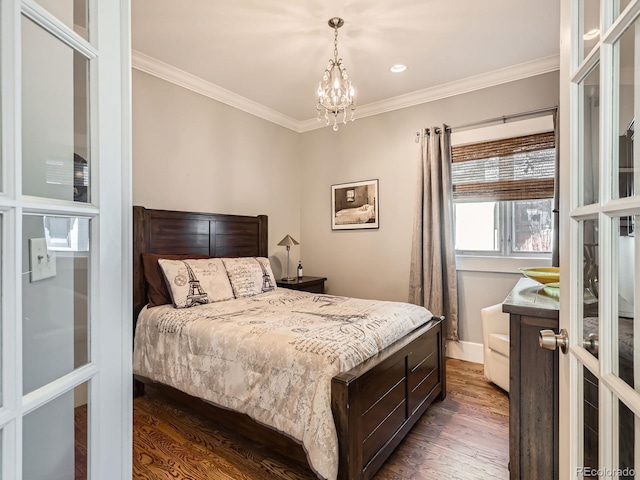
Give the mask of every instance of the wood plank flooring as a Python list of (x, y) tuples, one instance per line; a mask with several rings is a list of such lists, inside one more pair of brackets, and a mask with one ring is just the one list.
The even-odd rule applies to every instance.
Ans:
[(75, 453), (74, 457), (75, 463), (75, 476), (74, 480), (86, 480), (88, 475), (87, 466), (87, 446), (88, 432), (87, 415), (88, 417), (87, 404), (74, 408), (75, 430)]
[[(427, 411), (377, 474), (374, 480), (471, 479), (508, 479), (508, 394), (483, 379), (482, 365), (451, 359), (447, 359), (447, 399), (442, 402), (436, 401)], [(192, 480), (232, 480), (277, 479), (304, 480), (317, 478), (307, 466), (298, 464), (233, 432), (227, 431), (161, 397), (151, 389), (147, 389), (147, 394), (134, 400), (133, 463), (133, 478), (137, 480), (187, 479)]]

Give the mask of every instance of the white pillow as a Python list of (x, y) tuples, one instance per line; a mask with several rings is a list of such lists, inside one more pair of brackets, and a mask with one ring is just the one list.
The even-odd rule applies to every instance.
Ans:
[(180, 308), (186, 308), (197, 305), (233, 299), (234, 295), (223, 262), (218, 257), (208, 259), (195, 259), (177, 260), (159, 259), (158, 263), (162, 270), (175, 307)]
[(268, 259), (263, 257), (241, 257), (237, 258), (222, 258), (236, 298), (241, 297), (246, 297), (270, 291), (276, 289), (276, 282)]

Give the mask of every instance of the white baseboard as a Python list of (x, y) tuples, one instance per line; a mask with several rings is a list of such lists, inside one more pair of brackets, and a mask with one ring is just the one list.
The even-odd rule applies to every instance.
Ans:
[(448, 341), (446, 343), (446, 357), (477, 363), (484, 364), (484, 355), (483, 344), (463, 341)]

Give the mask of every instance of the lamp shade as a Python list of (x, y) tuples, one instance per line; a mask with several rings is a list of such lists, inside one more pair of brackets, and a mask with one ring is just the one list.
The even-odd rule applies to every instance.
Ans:
[(289, 246), (299, 245), (299, 242), (294, 239), (289, 235), (288, 234), (277, 244), (280, 246), (286, 246), (291, 247)]

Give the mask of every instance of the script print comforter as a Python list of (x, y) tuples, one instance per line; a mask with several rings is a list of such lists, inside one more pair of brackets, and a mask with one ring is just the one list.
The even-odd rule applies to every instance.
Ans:
[(135, 373), (174, 387), (186, 393), (243, 413), (302, 442), (312, 468), (323, 478), (336, 479), (338, 467), (337, 437), (330, 406), (332, 377), (355, 366), (433, 317), (424, 307), (403, 303), (365, 300), (325, 295), (317, 295), (280, 288), (257, 296), (180, 309), (168, 305), (142, 310), (136, 329), (133, 369)]

